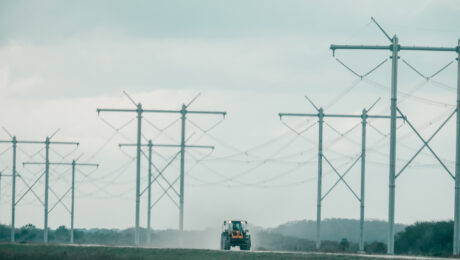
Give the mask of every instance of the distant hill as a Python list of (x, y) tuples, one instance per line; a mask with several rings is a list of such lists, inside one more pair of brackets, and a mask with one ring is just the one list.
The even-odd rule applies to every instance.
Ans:
[[(348, 239), (350, 241), (355, 242), (359, 242), (359, 220), (351, 219), (344, 219), (335, 218), (331, 219), (326, 219), (321, 222), (321, 236), (322, 240), (339, 241), (344, 238)], [(297, 237), (302, 239), (315, 240), (316, 234), (316, 221), (310, 220), (301, 220), (299, 221), (294, 221), (283, 224), (270, 230), (272, 232), (281, 234), (285, 236)], [(366, 220), (364, 224), (364, 235), (365, 241), (370, 242), (376, 241), (385, 242), (387, 241), (388, 224), (386, 221), (376, 220)], [(395, 224), (395, 234), (404, 230), (405, 225), (399, 224)]]

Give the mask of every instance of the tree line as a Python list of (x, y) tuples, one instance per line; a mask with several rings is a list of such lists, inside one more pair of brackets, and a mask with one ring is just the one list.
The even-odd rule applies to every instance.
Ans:
[[(436, 256), (452, 256), (453, 230), (453, 221), (439, 221), (435, 222), (420, 222), (407, 226), (395, 235), (395, 254), (401, 254)], [(282, 251), (315, 251), (315, 240), (299, 237), (297, 230), (291, 234), (284, 229), (281, 233), (279, 228), (270, 229), (252, 228), (253, 249), (259, 250)], [(176, 230), (152, 230), (152, 244), (143, 246), (166, 247), (204, 248), (219, 249), (220, 231), (212, 229), (196, 231), (184, 231), (181, 245), (180, 232)], [(127, 245), (132, 245), (134, 236), (134, 228), (126, 229), (76, 229), (74, 233), (75, 243), (82, 244)], [(345, 252), (354, 253), (358, 251), (358, 245), (354, 237), (338, 231), (335, 237), (329, 237), (322, 242), (321, 251), (330, 252)], [(31, 224), (16, 229), (16, 242), (21, 243), (41, 243), (43, 239), (43, 230)], [(56, 229), (49, 229), (49, 243), (69, 243), (70, 237), (70, 231), (66, 226), (61, 226)], [(368, 240), (365, 243), (365, 252), (372, 254), (386, 254), (386, 245), (384, 241)], [(0, 241), (5, 242), (10, 241), (10, 226), (0, 225)], [(146, 237), (146, 230), (141, 228), (141, 237)], [(335, 223), (341, 222), (335, 219)], [(344, 221), (345, 225), (349, 221)], [(382, 233), (386, 234), (386, 230)]]

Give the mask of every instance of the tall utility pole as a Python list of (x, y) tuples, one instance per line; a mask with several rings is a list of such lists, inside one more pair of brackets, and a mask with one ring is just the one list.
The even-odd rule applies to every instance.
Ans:
[[(141, 144), (141, 146), (148, 146), (148, 164), (149, 162), (148, 171), (148, 179), (147, 194), (148, 198), (147, 213), (147, 244), (151, 244), (151, 210), (153, 206), (151, 203), (151, 184), (157, 180), (157, 178), (161, 176), (165, 180), (166, 180), (163, 174), (166, 169), (171, 164), (175, 157), (170, 161), (167, 164), (162, 170), (158, 170), (158, 174), (152, 181), (152, 151), (153, 147), (159, 147), (182, 148), (195, 148), (214, 149), (214, 146), (196, 145), (187, 145), (181, 146), (183, 145), (163, 144), (153, 144), (151, 139), (150, 141), (149, 139), (148, 144)], [(137, 144), (119, 144), (120, 147), (127, 146), (137, 146)], [(167, 189), (162, 190), (167, 194)], [(168, 183), (170, 187), (174, 184)], [(140, 196), (144, 193), (141, 191)]]
[(368, 111), (369, 110), (363, 109), (362, 114), (362, 129), (361, 152), (361, 176), (360, 209), (360, 231), (359, 250), (360, 252), (364, 252), (364, 221), (365, 199), (365, 171), (366, 149), (366, 130), (368, 114), (367, 115)]
[(179, 220), (179, 227), (180, 231), (183, 231), (184, 207), (184, 187), (185, 183), (184, 179), (185, 163), (184, 164), (185, 156), (185, 136), (186, 114), (186, 107), (183, 103), (182, 108), (180, 114), (181, 112), (181, 151), (180, 156), (181, 154), (180, 163), (180, 206), (179, 215), (180, 213)]
[(138, 120), (137, 129), (137, 145), (136, 178), (136, 193), (135, 200), (136, 204), (135, 209), (136, 214), (135, 219), (135, 228), (134, 241), (135, 245), (139, 245), (139, 221), (140, 197), (139, 192), (140, 194), (140, 169), (141, 161), (140, 163), (141, 145), (141, 135), (142, 117), (142, 113), (146, 111), (142, 107), (141, 103), (137, 104), (137, 109), (97, 109), (98, 114), (101, 112), (133, 112), (137, 113), (137, 122)]
[[(70, 243), (74, 243), (74, 212), (75, 198), (74, 200), (75, 194), (75, 174), (76, 166), (88, 166), (99, 167), (99, 164), (87, 163), (77, 163), (74, 159), (71, 163), (55, 162), (48, 162), (48, 168), (50, 164), (51, 165), (67, 165), (72, 167), (72, 171), (71, 198), (71, 207), (70, 214), (71, 218), (70, 223), (71, 221), (70, 239)], [(37, 165), (42, 165), (46, 163), (40, 162), (25, 162), (22, 164), (26, 165), (28, 164)], [(49, 215), (50, 211), (48, 211)]]
[(149, 140), (148, 147), (149, 151), (148, 152), (148, 158), (149, 162), (148, 167), (148, 199), (147, 218), (147, 244), (150, 245), (151, 243), (151, 189), (152, 169), (152, 149), (153, 143), (152, 145), (152, 140)]
[[(318, 112), (318, 120), (319, 124), (318, 131), (319, 131), (318, 136), (319, 137), (318, 142), (318, 172), (317, 199), (317, 210), (316, 231), (316, 248), (320, 250), (321, 242), (320, 236), (321, 216), (322, 193), (322, 172), (323, 150), (323, 130), (324, 116), (323, 109), (321, 106)], [(281, 113), (280, 115), (280, 119), (282, 117)]]
[(44, 215), (44, 242), (47, 243), (48, 241), (48, 195), (49, 173), (49, 148), (51, 144), (62, 145), (79, 145), (79, 142), (66, 142), (50, 141), (50, 137), (48, 137), (43, 141), (18, 141), (15, 135), (14, 137), (13, 135), (12, 140), (0, 140), (0, 143), (12, 143), (13, 149), (12, 175), (12, 198), (11, 233), (11, 242), (15, 242), (15, 210), (16, 202), (15, 198), (16, 182), (16, 152), (18, 143), (23, 144), (45, 144), (45, 192)]
[[(316, 231), (316, 248), (320, 250), (321, 244), (321, 213), (322, 201), (334, 188), (341, 180), (353, 194), (360, 203), (360, 236), (359, 251), (364, 252), (364, 212), (365, 190), (365, 162), (366, 140), (366, 127), (368, 118), (375, 119), (387, 119), (391, 116), (379, 115), (368, 115), (369, 112), (379, 100), (378, 100), (368, 109), (363, 109), (363, 113), (359, 115), (331, 114), (325, 114), (322, 107), (317, 108), (311, 100), (307, 98), (308, 100), (317, 111), (317, 114), (287, 113), (279, 113), (280, 118), (288, 116), (297, 117), (318, 117), (318, 121), (319, 125), (318, 130), (318, 170), (317, 193), (317, 208)], [(338, 118), (362, 118), (362, 140), (361, 155), (357, 159), (343, 174), (339, 174), (338, 172), (324, 155), (323, 150), (323, 126), (325, 117)], [(361, 193), (359, 198), (343, 178), (351, 169), (356, 164), (359, 159), (361, 159)], [(322, 191), (322, 162), (324, 158), (338, 176), (339, 179), (323, 196)]]
[(141, 143), (141, 131), (142, 113), (177, 113), (181, 114), (182, 123), (181, 140), (181, 173), (180, 206), (180, 212), (179, 227), (180, 231), (183, 231), (183, 220), (184, 188), (184, 171), (185, 143), (185, 123), (187, 114), (217, 114), (225, 116), (227, 112), (209, 111), (191, 111), (186, 109), (191, 103), (187, 105), (183, 105), (181, 110), (161, 110), (143, 109), (141, 103), (137, 103), (137, 109), (97, 109), (97, 113), (104, 112), (136, 112), (138, 120), (137, 139), (137, 145), (136, 143), (137, 151), (136, 178), (136, 207), (135, 228), (135, 232), (134, 241), (135, 245), (139, 245), (140, 232), (139, 229), (139, 219), (140, 197), (140, 165)]
[[(390, 147), (389, 170), (389, 199), (388, 220), (389, 224), (388, 229), (388, 235), (387, 254), (394, 254), (394, 238), (395, 234), (394, 230), (395, 200), (395, 177), (396, 167), (395, 163), (396, 155), (396, 124), (397, 102), (397, 91), (398, 53), (403, 50), (418, 51), (454, 52), (460, 53), (460, 39), (456, 47), (435, 47), (413, 46), (400, 46), (398, 37), (395, 35), (391, 38), (372, 17), (373, 20), (391, 43), (390, 45), (337, 45), (331, 44), (330, 49), (334, 52), (339, 49), (358, 50), (387, 50), (391, 51), (392, 65), (391, 82), (390, 135)], [(460, 253), (460, 181), (459, 183), (460, 175), (460, 117), (458, 111), (457, 114), (456, 147), (456, 167), (455, 174), (456, 178), (455, 195), (454, 232), (453, 252), (455, 256)], [(460, 107), (460, 79), (458, 79), (457, 87), (457, 112)], [(460, 77), (460, 63), (457, 76)]]

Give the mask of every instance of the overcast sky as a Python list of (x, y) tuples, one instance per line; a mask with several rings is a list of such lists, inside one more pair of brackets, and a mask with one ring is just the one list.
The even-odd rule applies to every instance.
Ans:
[[(389, 114), (390, 60), (388, 51), (337, 51), (335, 56), (362, 76), (386, 59), (384, 64), (362, 81), (336, 61), (329, 48), (330, 44), (390, 44), (370, 18), (374, 16), (390, 36), (397, 34), (402, 45), (444, 46), (455, 47), (460, 37), (460, 6), (457, 1), (104, 1), (0, 1), (0, 125), (20, 139), (40, 140), (60, 129), (53, 139), (57, 141), (80, 141), (80, 148), (53, 146), (50, 155), (53, 162), (67, 162), (82, 155), (80, 162), (100, 163), (99, 169), (78, 168), (76, 193), (76, 227), (126, 228), (134, 225), (135, 148), (118, 148), (118, 143), (133, 143), (136, 139), (135, 115), (130, 113), (96, 113), (96, 108), (134, 108), (133, 104), (122, 92), (127, 92), (146, 109), (177, 109), (201, 93), (190, 109), (228, 112), (224, 120), (219, 116), (188, 115), (186, 128), (187, 144), (214, 145), (215, 151), (188, 149), (186, 154), (185, 229), (219, 227), (224, 218), (243, 218), (258, 226), (271, 227), (293, 220), (316, 219), (317, 154), (318, 130), (315, 118), (286, 118), (280, 121), (278, 112), (315, 113), (314, 108), (304, 99), (305, 94), (329, 113), (358, 114), (381, 96), (380, 102), (371, 111), (375, 114)], [(399, 69), (399, 107), (427, 139), (454, 109), (457, 79), (455, 53), (400, 52)], [(402, 223), (453, 218), (454, 181), (426, 148), (396, 182), (396, 221)], [(367, 127), (366, 218), (387, 220), (388, 203), (388, 145), (389, 121), (375, 120)], [(360, 154), (361, 130), (360, 121), (353, 119), (327, 119), (324, 132), (325, 155), (340, 172), (344, 172)], [(179, 115), (145, 114), (143, 124), (143, 142), (149, 139), (161, 144), (178, 144), (180, 139)], [(323, 217), (359, 218), (359, 203), (342, 182), (323, 201)], [(430, 143), (450, 171), (454, 173), (455, 137), (455, 116)], [(25, 161), (43, 161), (44, 151), (42, 145), (21, 145), (18, 151), (18, 173), (30, 185), (42, 174), (43, 166), (22, 166)], [(17, 205), (17, 225), (32, 224), (43, 227), (43, 208), (33, 193), (28, 193)], [(178, 227), (178, 209), (167, 195), (152, 210), (152, 226), (161, 229)], [(398, 171), (422, 144), (407, 125), (400, 121), (398, 128)], [(52, 165), (50, 177), (50, 207), (68, 190), (70, 183), (70, 168)], [(10, 224), (11, 177), (2, 177), (0, 196), (0, 223)], [(61, 204), (50, 213), (50, 226), (69, 225), (70, 216)], [(161, 169), (178, 149), (155, 148), (153, 163)], [(0, 144), (0, 167), (10, 174), (12, 153), (9, 145)], [(360, 183), (359, 162), (345, 178), (359, 196)], [(337, 176), (324, 161), (324, 193), (336, 182)], [(169, 183), (179, 176), (179, 159), (163, 173)], [(451, 62), (451, 64), (429, 82), (409, 68), (403, 59), (427, 77)], [(142, 190), (147, 186), (147, 162), (142, 156)], [(32, 188), (39, 198), (44, 198), (44, 178)], [(141, 225), (146, 226), (146, 195), (141, 200)], [(28, 189), (23, 180), (18, 178), (17, 199)], [(163, 192), (156, 182), (152, 187), (152, 201), (156, 200)], [(169, 194), (178, 204), (178, 198), (172, 188)], [(71, 198), (67, 195), (62, 201), (69, 207)], [(299, 135), (290, 129), (301, 131), (311, 126), (309, 130)], [(2, 129), (0, 139), (10, 139)], [(169, 185), (161, 178), (160, 184), (165, 188)], [(173, 189), (180, 190), (177, 182)]]

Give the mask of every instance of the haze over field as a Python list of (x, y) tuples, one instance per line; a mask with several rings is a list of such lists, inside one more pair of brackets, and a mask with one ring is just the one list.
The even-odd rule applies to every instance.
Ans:
[[(229, 2), (203, 1), (132, 2), (112, 1), (0, 1), (0, 125), (20, 139), (40, 140), (60, 129), (53, 140), (80, 141), (80, 148), (52, 146), (51, 161), (69, 161), (83, 154), (80, 161), (101, 164), (98, 169), (78, 168), (75, 221), (78, 228), (125, 228), (134, 226), (135, 148), (118, 148), (118, 143), (134, 143), (136, 139), (135, 114), (96, 113), (96, 108), (134, 108), (124, 91), (145, 108), (177, 110), (201, 93), (189, 109), (227, 111), (227, 117), (189, 115), (186, 128), (187, 144), (216, 145), (215, 151), (189, 149), (186, 154), (185, 229), (219, 228), (222, 220), (231, 218), (246, 219), (257, 226), (272, 227), (293, 220), (316, 219), (317, 125), (299, 136), (286, 125), (300, 132), (315, 123), (318, 119), (278, 118), (278, 112), (315, 113), (313, 107), (305, 101), (304, 94), (330, 113), (358, 114), (378, 98), (383, 98), (371, 111), (375, 114), (389, 114), (390, 61), (361, 81), (336, 61), (329, 49), (330, 44), (388, 44), (387, 39), (369, 19), (373, 15), (390, 35), (398, 34), (401, 44), (455, 47), (460, 37), (460, 6), (457, 1), (324, 1), (233, 1)], [(396, 182), (396, 222), (407, 224), (422, 220), (445, 220), (453, 218), (454, 182), (428, 150), (424, 150)], [(456, 66), (455, 62), (428, 82), (400, 61), (399, 70), (399, 107), (427, 139), (453, 110), (455, 102)], [(386, 219), (388, 204), (388, 120), (373, 120), (368, 128), (366, 192), (366, 219)], [(360, 120), (328, 119), (324, 131), (325, 154), (341, 173), (345, 171), (360, 154)], [(180, 144), (179, 115), (144, 114), (143, 136), (157, 143)], [(359, 218), (359, 203), (341, 182), (323, 202), (323, 218)], [(335, 56), (360, 74), (364, 74), (389, 57), (389, 52), (337, 51)], [(425, 75), (431, 75), (456, 58), (449, 53), (401, 53), (401, 57)], [(451, 120), (430, 144), (452, 172), (454, 168), (455, 120)], [(21, 145), (18, 154), (18, 173), (31, 185), (43, 170), (40, 166), (23, 166), (22, 161), (44, 161), (43, 146)], [(151, 212), (153, 229), (178, 228), (178, 209), (168, 196), (164, 196)], [(16, 226), (31, 223), (43, 227), (43, 207), (30, 192), (17, 206)], [(402, 121), (398, 126), (397, 170), (401, 168), (422, 144)], [(70, 169), (64, 165), (51, 168), (50, 186), (60, 198), (70, 186)], [(11, 179), (2, 177), (0, 194), (0, 224), (10, 224)], [(69, 214), (60, 204), (50, 213), (50, 227), (69, 226)], [(154, 163), (159, 169), (176, 153), (176, 149), (156, 148), (154, 152)], [(10, 145), (0, 144), (0, 170), (11, 171)], [(323, 191), (327, 190), (338, 178), (324, 162)], [(346, 180), (355, 191), (359, 191), (359, 164), (347, 175)], [(179, 176), (179, 159), (164, 172), (170, 183)], [(147, 185), (147, 162), (142, 156), (142, 191)], [(141, 200), (141, 225), (146, 226), (146, 195)], [(38, 196), (43, 196), (44, 178), (33, 187)], [(152, 201), (162, 195), (161, 187), (153, 184)], [(28, 188), (18, 179), (18, 198)], [(5, 131), (0, 131), (0, 139), (11, 139)], [(50, 193), (50, 206), (59, 200)], [(67, 196), (63, 200), (68, 206), (71, 198)], [(170, 196), (178, 202), (177, 196), (172, 191)], [(339, 137), (353, 128), (344, 138)]]

